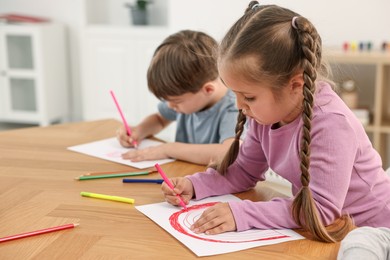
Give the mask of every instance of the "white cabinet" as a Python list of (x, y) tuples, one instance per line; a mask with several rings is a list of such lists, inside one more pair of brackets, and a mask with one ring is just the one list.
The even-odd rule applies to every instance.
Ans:
[(113, 90), (115, 93), (129, 124), (134, 125), (140, 122), (145, 116), (157, 111), (157, 104), (158, 100), (148, 91), (146, 75), (149, 63), (157, 46), (168, 36), (167, 30), (162, 27), (147, 27), (143, 28), (127, 27), (121, 27), (111, 28), (94, 26), (86, 29), (83, 41), (83, 114), (84, 120), (93, 120), (105, 118), (120, 118), (119, 114), (111, 97), (109, 91)]
[(0, 121), (21, 123), (38, 124), (43, 126), (55, 122), (64, 120), (67, 115), (67, 106), (68, 102), (67, 91), (67, 79), (66, 54), (64, 34), (64, 26), (57, 24), (46, 23), (42, 24), (4, 24), (0, 25)]

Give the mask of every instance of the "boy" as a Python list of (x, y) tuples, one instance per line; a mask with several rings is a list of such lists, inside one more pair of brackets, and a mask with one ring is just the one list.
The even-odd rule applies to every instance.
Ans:
[(214, 53), (217, 47), (217, 42), (205, 33), (188, 30), (182, 30), (165, 39), (155, 52), (148, 70), (147, 77), (149, 90), (161, 101), (158, 106), (158, 112), (147, 117), (138, 125), (132, 128), (132, 135), (128, 136), (123, 126), (117, 130), (117, 136), (121, 145), (125, 147), (132, 147), (133, 141), (139, 142), (143, 139), (158, 133), (175, 120), (177, 124), (175, 142), (139, 150), (132, 150), (122, 155), (123, 159), (128, 159), (134, 162), (148, 160), (173, 158), (198, 164), (207, 164), (218, 161), (226, 152), (234, 140), (234, 131), (238, 113), (235, 103), (235, 95), (225, 87), (218, 76), (217, 65)]

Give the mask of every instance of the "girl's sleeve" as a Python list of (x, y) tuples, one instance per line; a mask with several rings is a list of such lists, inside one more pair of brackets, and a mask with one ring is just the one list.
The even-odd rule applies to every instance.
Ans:
[(194, 187), (196, 198), (198, 200), (203, 198), (212, 196), (242, 192), (254, 187), (258, 181), (262, 181), (265, 179), (264, 175), (268, 167), (267, 163), (258, 138), (258, 130), (256, 125), (252, 122), (249, 127), (247, 134), (240, 148), (239, 154), (236, 160), (228, 169), (227, 173), (223, 176), (215, 170), (211, 168), (207, 169), (206, 172), (197, 173), (193, 175), (187, 176), (191, 181)]
[[(324, 118), (318, 119), (312, 124), (317, 126), (312, 129), (310, 176), (310, 182), (309, 186), (320, 216), (324, 224), (328, 225), (332, 223), (343, 214), (342, 210), (350, 182), (352, 169), (357, 151), (358, 147), (358, 141), (354, 130), (343, 115), (329, 114)], [(291, 209), (293, 198), (277, 198), (267, 202), (254, 202), (246, 200), (237, 202), (230, 202), (229, 204), (235, 219), (238, 232), (252, 228), (266, 229), (275, 228), (298, 228), (291, 214)]]

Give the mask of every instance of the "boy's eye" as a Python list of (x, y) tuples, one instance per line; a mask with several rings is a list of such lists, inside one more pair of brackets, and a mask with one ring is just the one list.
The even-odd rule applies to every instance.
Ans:
[(250, 102), (255, 100), (255, 98), (253, 97), (244, 97), (244, 100)]

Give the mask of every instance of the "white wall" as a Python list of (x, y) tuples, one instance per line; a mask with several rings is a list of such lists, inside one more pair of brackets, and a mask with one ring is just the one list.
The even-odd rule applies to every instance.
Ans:
[[(390, 7), (390, 0), (376, 0), (371, 3), (365, 1), (347, 0), (340, 1), (336, 0), (321, 1), (299, 0), (260, 0), (260, 4), (276, 4), (290, 9), (309, 19), (316, 27), (322, 38), (324, 46), (341, 46), (344, 41), (371, 41), (379, 48), (381, 43), (385, 40), (390, 42), (390, 17), (389, 13)], [(236, 0), (171, 0), (170, 13), (170, 26), (175, 29), (179, 29), (190, 28), (204, 30), (219, 39), (226, 31), (243, 13), (250, 1)]]
[(322, 38), (324, 46), (341, 46), (344, 41), (371, 41), (379, 48), (381, 43), (385, 40), (390, 42), (390, 17), (389, 13), (390, 7), (390, 1), (386, 0), (375, 0), (372, 2), (357, 0), (344, 0), (340, 1), (336, 0), (320, 1), (300, 0), (296, 1), (284, 0), (262, 0), (261, 3), (268, 4), (277, 4), (290, 9), (309, 19), (316, 27)]
[[(383, 40), (390, 41), (390, 17), (388, 13), (390, 9), (390, 0), (377, 0), (370, 3), (361, 1), (345, 0), (341, 1), (335, 0), (321, 1), (299, 0), (294, 1), (288, 0), (262, 0), (261, 4), (278, 4), (291, 9), (310, 19), (314, 23), (322, 37), (324, 46), (336, 45), (340, 46), (345, 40), (372, 41), (378, 47)], [(70, 95), (71, 119), (77, 121), (82, 119), (82, 102), (80, 81), (80, 31), (86, 20), (83, 7), (86, 0), (0, 0), (0, 13), (20, 13), (43, 16), (66, 24), (68, 29), (68, 40), (70, 67)], [(249, 1), (234, 0), (155, 0), (157, 6), (165, 6), (167, 13), (167, 23), (171, 32), (181, 29), (192, 29), (203, 30), (219, 40), (235, 20), (242, 15)], [(102, 4), (104, 13), (104, 5), (108, 6), (109, 16), (114, 20), (107, 22), (122, 26), (129, 26), (129, 21), (126, 16), (127, 11), (122, 7), (124, 2), (132, 2), (132, 0), (87, 0), (93, 4)]]

